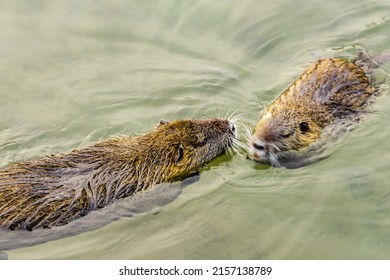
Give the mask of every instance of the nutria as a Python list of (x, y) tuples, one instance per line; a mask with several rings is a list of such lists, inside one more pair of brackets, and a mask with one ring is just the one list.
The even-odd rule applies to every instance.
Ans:
[(375, 95), (376, 89), (373, 78), (372, 70), (390, 58), (390, 53), (383, 54), (375, 59), (371, 59), (362, 53), (355, 59), (350, 61), (342, 58), (336, 58), (320, 59), (313, 64), (275, 100), (266, 109), (254, 130), (253, 135), (248, 137), (249, 147), (249, 158), (257, 162), (278, 166), (294, 167), (306, 163), (300, 162), (304, 157), (299, 152), (310, 145), (315, 143), (331, 130), (331, 128), (348, 122), (348, 120), (356, 119), (365, 109)]
[(49, 228), (53, 226), (64, 225), (98, 208), (102, 208), (116, 200), (150, 188), (159, 183), (175, 181), (186, 177), (210, 160), (223, 153), (232, 146), (235, 139), (235, 127), (233, 123), (224, 119), (212, 119), (208, 120), (181, 120), (170, 122), (162, 121), (156, 129), (148, 133), (136, 137), (126, 136), (118, 136), (96, 144), (92, 146), (65, 154), (60, 154), (49, 156), (36, 160), (27, 161), (13, 164), (0, 171), (0, 224), (12, 230), (18, 228), (30, 230), (37, 227)]

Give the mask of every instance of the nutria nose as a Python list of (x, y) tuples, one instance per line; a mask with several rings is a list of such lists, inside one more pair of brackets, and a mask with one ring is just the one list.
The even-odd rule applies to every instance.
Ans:
[(229, 127), (232, 133), (235, 134), (236, 130), (234, 123), (230, 122), (229, 123)]
[(257, 143), (253, 143), (254, 148), (260, 151), (264, 151), (265, 149), (266, 148), (262, 145)]

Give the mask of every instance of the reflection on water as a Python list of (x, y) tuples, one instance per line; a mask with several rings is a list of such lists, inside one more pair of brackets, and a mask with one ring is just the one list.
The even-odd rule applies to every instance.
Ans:
[[(115, 134), (136, 134), (150, 130), (160, 119), (201, 118), (225, 115), (235, 109), (245, 122), (253, 123), (257, 121), (260, 111), (285, 89), (319, 55), (333, 54), (335, 48), (362, 44), (374, 53), (389, 49), (390, 4), (385, 1), (294, 1), (227, 1), (221, 2), (199, 1), (194, 2), (180, 1), (65, 1), (55, 4), (41, 0), (28, 1), (3, 1), (0, 5), (0, 120), (0, 167), (11, 162), (84, 147)], [(327, 159), (297, 169), (273, 168), (256, 165), (239, 155), (214, 161), (203, 170), (199, 180), (185, 188), (181, 194), (169, 204), (132, 217), (125, 216), (106, 225), (76, 235), (66, 234), (67, 230), (79, 230), (76, 224), (62, 231), (64, 237), (35, 245), (4, 251), (10, 259), (234, 259), (348, 259), (390, 258), (389, 197), (388, 189), (390, 156), (386, 153), (387, 147), (390, 100), (385, 84), (382, 96), (364, 120), (327, 148)], [(15, 244), (22, 240), (22, 233), (13, 232)]]

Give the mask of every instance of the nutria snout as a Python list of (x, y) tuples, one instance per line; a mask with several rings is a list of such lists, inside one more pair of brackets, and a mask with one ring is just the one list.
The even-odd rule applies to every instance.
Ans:
[(11, 229), (20, 228), (30, 230), (37, 227), (47, 228), (66, 224), (77, 218), (84, 216), (90, 211), (104, 207), (117, 199), (129, 196), (152, 187), (159, 183), (173, 181), (186, 177), (206, 163), (224, 152), (232, 146), (236, 138), (236, 129), (233, 123), (225, 119), (211, 119), (207, 120), (180, 120), (172, 122), (161, 121), (157, 128), (150, 132), (136, 137), (126, 136), (118, 136), (96, 144), (92, 146), (65, 154), (54, 155), (35, 160), (16, 163), (0, 170), (0, 224)]

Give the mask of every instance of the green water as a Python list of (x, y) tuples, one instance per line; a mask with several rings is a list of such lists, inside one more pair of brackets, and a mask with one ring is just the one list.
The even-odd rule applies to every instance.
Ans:
[[(115, 134), (134, 134), (151, 130), (160, 119), (199, 118), (223, 116), (233, 109), (247, 122), (255, 123), (263, 106), (270, 102), (299, 75), (308, 64), (323, 54), (332, 54), (332, 48), (361, 44), (374, 53), (390, 49), (390, 1), (302, 1), (180, 1), (51, 1), (0, 1), (0, 168), (11, 162), (87, 146)], [(240, 155), (231, 158), (221, 157), (207, 165), (198, 181), (186, 187), (174, 201), (160, 208), (132, 217), (125, 217), (94, 230), (34, 245), (3, 251), (12, 259), (390, 259), (390, 155), (389, 151), (390, 96), (387, 89), (364, 120), (328, 148), (329, 157), (317, 163), (296, 169), (270, 168), (255, 165)], [(11, 239), (15, 242), (22, 237), (15, 231)]]

